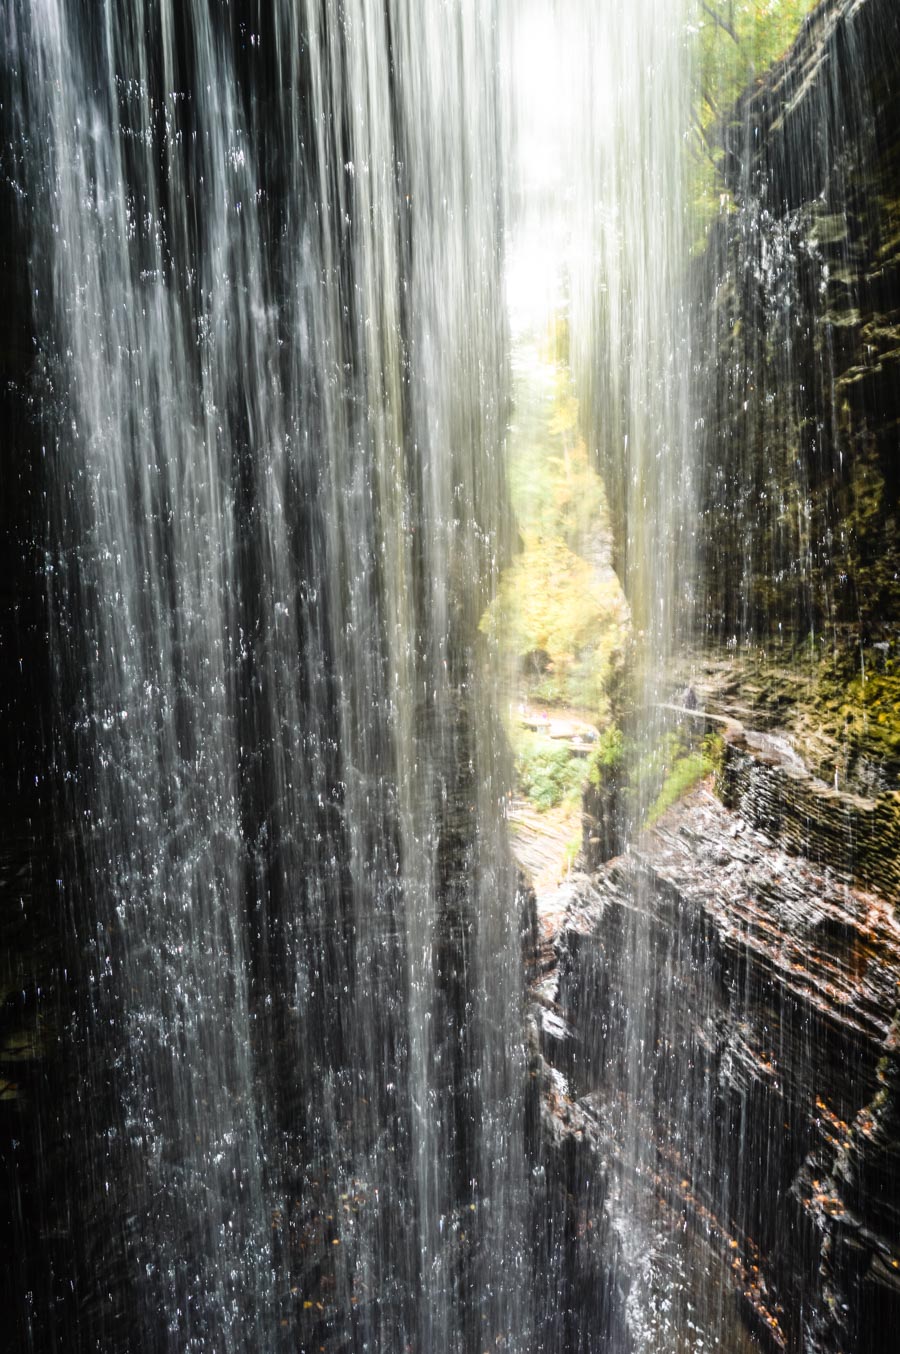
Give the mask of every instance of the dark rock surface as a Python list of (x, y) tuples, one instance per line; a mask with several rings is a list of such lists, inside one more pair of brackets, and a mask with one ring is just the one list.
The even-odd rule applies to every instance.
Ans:
[(826, 0), (812, 15), (792, 53), (747, 93), (724, 130), (726, 176), (736, 210), (721, 218), (697, 274), (701, 276), (698, 326), (708, 325), (707, 443), (704, 450), (702, 551), (710, 633), (739, 641), (814, 635), (862, 646), (893, 640), (900, 615), (897, 442), (900, 391), (900, 12), (893, 0)]
[[(885, 1321), (900, 1318), (900, 1259), (896, 1029), (900, 967), (900, 922), (890, 901), (858, 887), (826, 862), (797, 854), (797, 839), (775, 835), (784, 815), (766, 831), (723, 805), (707, 782), (663, 817), (632, 851), (569, 883), (565, 915), (558, 929), (556, 982), (538, 990), (546, 1136), (552, 1156), (567, 1137), (601, 1163), (606, 1187), (587, 1191), (596, 1231), (617, 1238), (610, 1267), (626, 1325), (641, 1347), (628, 1290), (641, 1290), (643, 1311), (654, 1305), (629, 1265), (627, 1237), (639, 1224), (615, 1214), (631, 1147), (620, 1134), (641, 1124), (652, 1143), (645, 1220), (659, 1255), (668, 1256), (668, 1287), (683, 1294), (674, 1327), (692, 1310), (697, 1327), (730, 1351), (743, 1346), (882, 1354)], [(628, 1014), (621, 1007), (638, 963), (668, 979), (647, 992), (652, 1008), (647, 1015), (653, 1086), (622, 1114), (621, 1049)], [(630, 952), (634, 909), (642, 909), (643, 961)], [(774, 771), (762, 759), (754, 764), (762, 778)]]
[(754, 175), (766, 192), (769, 205), (777, 211), (816, 199), (826, 190), (843, 142), (867, 138), (874, 116), (883, 130), (895, 108), (898, 92), (891, 79), (900, 31), (900, 14), (892, 0), (821, 0), (805, 23), (795, 45), (768, 74), (749, 89), (733, 111), (725, 136), (725, 173), (732, 186), (741, 190)]
[(728, 740), (719, 784), (725, 804), (738, 810), (750, 824), (781, 839), (788, 850), (826, 864), (832, 872), (877, 891), (887, 898), (900, 898), (900, 791), (890, 791), (873, 798), (845, 793), (828, 786), (810, 775), (796, 757), (788, 757), (772, 742), (765, 748), (750, 749), (743, 734)]

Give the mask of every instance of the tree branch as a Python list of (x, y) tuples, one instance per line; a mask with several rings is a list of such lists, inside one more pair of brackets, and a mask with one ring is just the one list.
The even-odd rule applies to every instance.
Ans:
[(741, 44), (737, 33), (733, 26), (720, 15), (708, 4), (704, 0), (700, 0), (700, 8), (713, 20), (715, 24), (723, 29), (732, 39), (737, 45)]

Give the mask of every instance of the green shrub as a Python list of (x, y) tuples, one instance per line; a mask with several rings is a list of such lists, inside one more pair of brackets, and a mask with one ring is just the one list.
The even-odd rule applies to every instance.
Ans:
[(586, 771), (586, 763), (557, 742), (539, 734), (523, 731), (517, 736), (515, 749), (517, 777), (520, 791), (540, 810), (545, 811), (581, 793)]
[(707, 735), (699, 749), (690, 749), (677, 755), (666, 775), (659, 792), (647, 815), (646, 826), (650, 827), (673, 805), (693, 788), (699, 781), (719, 768), (724, 752), (724, 740), (718, 735)]
[(587, 779), (597, 789), (608, 783), (612, 777), (620, 772), (625, 758), (625, 742), (620, 728), (612, 722), (603, 731), (588, 760)]

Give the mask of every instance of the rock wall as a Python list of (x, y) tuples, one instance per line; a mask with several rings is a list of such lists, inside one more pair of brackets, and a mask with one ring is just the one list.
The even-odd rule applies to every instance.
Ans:
[(788, 758), (774, 745), (751, 747), (741, 733), (728, 743), (720, 787), (724, 804), (737, 809), (747, 822), (783, 841), (788, 848), (819, 862), (837, 876), (877, 891), (883, 898), (900, 898), (900, 791), (889, 791), (874, 798), (840, 792), (811, 776), (796, 757)]
[[(725, 738), (719, 771), (625, 848), (619, 785), (607, 786), (586, 805), (585, 872), (544, 909), (556, 959), (535, 982), (535, 1077), (541, 1089), (546, 1170), (572, 1157), (582, 1178), (568, 1205), (576, 1222), (568, 1272), (585, 1273), (600, 1236), (605, 1296), (590, 1309), (603, 1315), (613, 1349), (771, 1349), (806, 1354), (890, 1354), (900, 1322), (900, 704), (897, 664), (900, 622), (900, 10), (894, 0), (823, 0), (785, 60), (746, 94), (724, 131), (724, 168), (731, 200), (696, 268), (696, 331), (706, 335), (700, 378), (701, 644), (685, 665)], [(645, 1084), (623, 1082), (630, 995), (644, 1003)], [(651, 1145), (642, 1157), (624, 1131)], [(627, 1179), (637, 1160), (643, 1173), (639, 1187)]]
[[(623, 1122), (644, 1123), (654, 1145), (654, 1171), (642, 1205), (656, 1254), (671, 1252), (682, 1323), (693, 1309), (695, 1326), (730, 1351), (748, 1348), (882, 1354), (886, 1321), (900, 1321), (900, 1262), (896, 1026), (892, 1025), (900, 968), (900, 924), (893, 903), (833, 870), (812, 836), (817, 858), (797, 853), (797, 837), (779, 835), (777, 821), (760, 830), (759, 797), (748, 792), (729, 810), (708, 781), (665, 815), (629, 852), (573, 883), (558, 936), (556, 981), (537, 988), (548, 1143), (569, 1135), (607, 1183), (603, 1196), (595, 1184), (585, 1192), (596, 1212), (595, 1230), (618, 1237), (606, 1263), (615, 1271), (625, 1332), (640, 1347), (647, 1333), (634, 1323), (626, 1294), (643, 1284), (626, 1258), (621, 1238), (634, 1233), (635, 1217), (615, 1217), (616, 1180), (628, 1157), (628, 1144), (617, 1138), (620, 1057), (626, 1019), (619, 995), (630, 987), (629, 911), (644, 906), (650, 971), (666, 976), (646, 997), (651, 1004), (652, 1081)], [(777, 779), (779, 768), (764, 757), (755, 762), (755, 780)], [(743, 742), (729, 754), (743, 764), (754, 756)], [(789, 798), (794, 781), (777, 784), (777, 803)], [(722, 784), (732, 775), (726, 756)]]
[(837, 636), (866, 646), (893, 639), (900, 610), (897, 438), (900, 396), (900, 14), (892, 0), (827, 0), (814, 12), (789, 57), (745, 96), (724, 131), (725, 171), (734, 209), (721, 217), (698, 273), (698, 330), (707, 332), (704, 451), (701, 544), (707, 584), (707, 621), (710, 635), (743, 641)]

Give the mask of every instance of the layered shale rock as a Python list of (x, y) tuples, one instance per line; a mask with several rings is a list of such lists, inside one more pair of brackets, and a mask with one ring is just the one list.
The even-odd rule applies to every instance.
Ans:
[[(628, 854), (610, 861), (592, 876), (570, 881), (567, 910), (558, 931), (556, 986), (539, 991), (542, 1056), (551, 1068), (543, 1103), (551, 1141), (570, 1135), (602, 1165), (607, 1183), (596, 1226), (609, 1235), (619, 1179), (631, 1149), (616, 1133), (639, 1122), (653, 1144), (649, 1214), (640, 1224), (683, 1287), (682, 1312), (702, 1305), (692, 1277), (702, 1247), (701, 1283), (719, 1290), (707, 1328), (741, 1349), (741, 1328), (774, 1349), (880, 1351), (878, 1324), (889, 1313), (900, 1316), (894, 1272), (900, 1261), (895, 1040), (891, 1020), (899, 1002), (900, 924), (890, 901), (849, 881), (848, 872), (796, 852), (797, 837), (778, 835), (782, 821), (793, 822), (775, 790), (763, 832), (762, 795), (732, 793), (737, 812), (722, 804), (708, 781), (662, 818)], [(638, 1090), (639, 1103), (620, 1115), (622, 1049), (628, 1016), (622, 1004), (636, 961), (665, 978), (648, 993), (647, 1034), (652, 1085)], [(785, 770), (736, 746), (726, 778), (764, 781)], [(619, 1242), (618, 1283), (625, 1292), (638, 1282), (623, 1259)], [(640, 962), (631, 951), (637, 909), (647, 953)], [(852, 797), (828, 796), (834, 813), (858, 812)]]
[(719, 782), (725, 804), (738, 810), (749, 823), (780, 839), (789, 850), (826, 864), (831, 871), (891, 898), (900, 897), (900, 792), (892, 791), (873, 798), (843, 792), (824, 784), (808, 773), (800, 761), (772, 740), (754, 749), (749, 746), (743, 732), (728, 740)]
[[(618, 1294), (616, 1331), (637, 1348), (767, 1348), (815, 1354), (888, 1354), (900, 1327), (900, 675), (900, 472), (900, 12), (894, 0), (822, 0), (784, 61), (748, 91), (723, 129), (728, 204), (697, 267), (697, 331), (708, 335), (702, 394), (699, 549), (708, 652), (690, 667), (728, 660), (737, 689), (718, 705), (724, 748), (719, 771), (625, 848), (620, 785), (601, 784), (587, 805), (585, 873), (543, 904), (544, 949), (552, 936), (555, 968), (546, 963), (534, 991), (535, 1077), (541, 1089), (546, 1163), (573, 1160), (579, 1181), (569, 1263), (584, 1274), (591, 1246), (603, 1237), (608, 1292)], [(755, 662), (769, 691), (739, 690)]]

